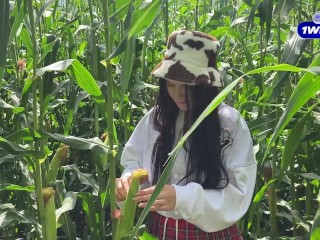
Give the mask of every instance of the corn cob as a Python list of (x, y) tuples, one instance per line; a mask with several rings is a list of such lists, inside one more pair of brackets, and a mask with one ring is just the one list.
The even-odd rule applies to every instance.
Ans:
[(56, 179), (58, 171), (59, 168), (61, 164), (68, 156), (68, 154), (69, 146), (62, 144), (61, 145), (57, 150), (52, 160), (49, 165), (49, 169), (46, 178), (48, 184), (52, 182), (54, 183)]
[(56, 240), (57, 238), (57, 233), (55, 208), (55, 204), (54, 199), (55, 191), (52, 187), (48, 187), (43, 189), (43, 196), (45, 207), (45, 220), (46, 222), (44, 231), (46, 231), (47, 240)]
[(136, 209), (137, 204), (133, 199), (138, 191), (139, 191), (139, 184), (145, 182), (148, 178), (148, 172), (144, 169), (139, 169), (135, 171), (134, 171), (132, 175), (132, 179), (129, 191), (127, 196), (122, 214), (118, 228), (118, 234), (116, 234), (116, 239), (120, 240), (121, 239), (129, 233), (132, 229), (134, 225), (134, 221)]

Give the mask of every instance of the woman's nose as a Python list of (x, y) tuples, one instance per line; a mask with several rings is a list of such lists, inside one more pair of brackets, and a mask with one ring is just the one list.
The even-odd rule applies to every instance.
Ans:
[(185, 97), (185, 86), (182, 84), (177, 86), (176, 95), (179, 99), (184, 99)]

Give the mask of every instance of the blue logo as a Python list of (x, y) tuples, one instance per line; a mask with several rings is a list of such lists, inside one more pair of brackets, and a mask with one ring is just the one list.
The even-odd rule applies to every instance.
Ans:
[(314, 21), (312, 22), (303, 22), (298, 25), (297, 31), (299, 36), (303, 38), (311, 39), (320, 38), (320, 12), (316, 12), (313, 16), (312, 20)]

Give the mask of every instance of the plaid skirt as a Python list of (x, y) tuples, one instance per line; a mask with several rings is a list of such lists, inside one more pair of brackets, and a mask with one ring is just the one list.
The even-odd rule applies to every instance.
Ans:
[[(152, 212), (149, 218), (147, 221), (146, 226), (149, 232), (153, 235), (157, 237), (161, 240), (243, 240), (239, 227), (235, 224), (227, 228), (217, 232), (206, 232), (200, 229), (194, 225), (182, 219), (167, 218), (161, 215), (156, 212)], [(165, 232), (163, 231), (165, 227)]]

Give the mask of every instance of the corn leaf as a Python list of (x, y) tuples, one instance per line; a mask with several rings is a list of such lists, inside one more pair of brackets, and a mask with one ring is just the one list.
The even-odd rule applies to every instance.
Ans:
[(0, 52), (0, 88), (1, 90), (3, 76), (4, 74), (4, 68), (6, 63), (7, 49), (8, 42), (9, 38), (9, 30), (8, 26), (10, 25), (9, 18), (9, 0), (1, 0), (0, 3)]
[(53, 133), (49, 133), (39, 130), (35, 130), (27, 128), (16, 132), (6, 137), (7, 140), (16, 141), (16, 140), (33, 141), (37, 141), (42, 139), (46, 139), (50, 137), (54, 139), (59, 142), (63, 143), (70, 146), (70, 147), (82, 150), (91, 150), (96, 152), (100, 154), (107, 154), (109, 153), (108, 146), (105, 145), (99, 138), (95, 138), (87, 139), (78, 137), (70, 136), (65, 136), (61, 134)]
[(1, 183), (0, 186), (0, 191), (3, 190), (17, 191), (21, 191), (34, 192), (35, 188), (33, 185), (28, 186), (24, 187), (18, 185), (6, 183)]
[(62, 203), (62, 206), (60, 208), (56, 209), (56, 221), (58, 222), (59, 217), (64, 213), (73, 209), (74, 209), (76, 202), (78, 193), (69, 191), (71, 192), (69, 192), (67, 193)]
[[(320, 76), (315, 76), (309, 72), (306, 72), (298, 83), (289, 100), (287, 106), (278, 123), (274, 131), (271, 139), (269, 143), (265, 152), (264, 159), (265, 159), (272, 145), (285, 127), (295, 114), (308, 100), (314, 96), (316, 92), (320, 90)], [(320, 64), (320, 55), (318, 55), (316, 59), (311, 63), (310, 67), (319, 66)]]
[[(318, 209), (315, 216), (313, 224), (311, 231), (310, 238), (310, 240), (316, 240), (320, 239), (320, 204), (318, 203)], [(318, 195), (318, 201), (319, 203), (320, 201), (320, 192)]]
[(90, 186), (93, 188), (93, 195), (97, 196), (98, 194), (99, 187), (95, 179), (92, 175), (92, 174), (85, 173), (81, 172), (77, 166), (78, 165), (72, 164), (74, 165), (67, 165), (62, 167), (66, 170), (66, 171), (71, 170), (75, 171), (77, 175), (80, 182), (85, 185)]
[(8, 225), (12, 222), (16, 220), (18, 220), (21, 222), (25, 223), (29, 223), (33, 224), (39, 228), (41, 228), (40, 227), (36, 219), (27, 212), (23, 210), (21, 211), (17, 211), (14, 206), (10, 203), (6, 203), (8, 204), (0, 204), (0, 228), (6, 227)]
[(139, 33), (146, 28), (151, 25), (159, 10), (161, 5), (162, 5), (162, 1), (160, 0), (153, 0), (152, 2), (145, 7), (141, 9), (134, 11), (132, 18), (132, 20), (130, 30), (128, 36), (129, 39), (135, 35)]
[(312, 108), (311, 108), (307, 114), (296, 124), (290, 133), (285, 143), (284, 148), (282, 153), (281, 164), (281, 171), (283, 172), (287, 170), (290, 163), (290, 162), (294, 160), (292, 159), (294, 154), (300, 143), (300, 141), (303, 135), (304, 126), (306, 122), (310, 117)]
[(26, 9), (23, 1), (20, 6), (19, 12), (17, 14), (17, 16), (16, 16), (10, 32), (9, 39), (8, 43), (10, 44), (13, 40), (13, 38), (19, 34), (18, 32), (23, 22), (23, 20), (26, 14)]
[(254, 136), (262, 134), (272, 130), (274, 127), (276, 123), (275, 116), (276, 118), (276, 113), (275, 111), (268, 114), (264, 115), (261, 116), (256, 119), (249, 122), (248, 121), (248, 126), (252, 135)]
[(1, 137), (0, 138), (0, 150), (1, 148), (3, 149), (7, 152), (13, 155), (27, 157), (27, 156), (30, 157), (40, 160), (44, 160), (45, 159), (47, 155), (45, 152), (34, 150), (28, 150), (20, 146)]
[(55, 0), (47, 0), (40, 9), (37, 16), (36, 22), (39, 22), (41, 17), (45, 11), (49, 8), (51, 4), (55, 2)]

